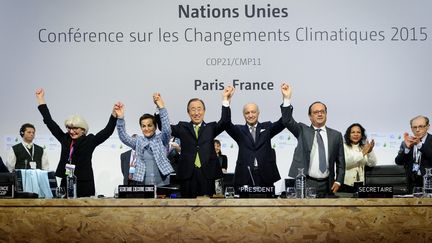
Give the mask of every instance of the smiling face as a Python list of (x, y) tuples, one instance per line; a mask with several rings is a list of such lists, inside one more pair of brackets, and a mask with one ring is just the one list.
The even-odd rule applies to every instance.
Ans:
[(156, 128), (155, 124), (154, 124), (152, 119), (151, 118), (148, 118), (141, 120), (141, 128), (142, 132), (145, 137), (151, 137), (155, 134)]
[(244, 118), (246, 122), (249, 126), (253, 126), (258, 122), (259, 114), (259, 110), (257, 105), (252, 103), (250, 104), (246, 104), (243, 109), (243, 112)]
[(325, 126), (326, 122), (326, 118), (327, 113), (325, 105), (322, 103), (319, 102), (314, 104), (310, 107), (309, 117), (311, 122), (314, 127), (321, 127)]
[(85, 130), (81, 128), (77, 127), (69, 127), (68, 125), (67, 129), (70, 136), (73, 140), (77, 139), (85, 134)]
[(205, 112), (205, 108), (203, 103), (199, 100), (195, 100), (190, 102), (187, 109), (188, 111), (189, 116), (193, 124), (197, 124), (195, 125), (201, 124), (204, 118)]
[(354, 126), (351, 128), (350, 135), (349, 134), (351, 143), (357, 145), (355, 144), (359, 144), (359, 143), (362, 139), (363, 138), (362, 135), (360, 127), (356, 126)]

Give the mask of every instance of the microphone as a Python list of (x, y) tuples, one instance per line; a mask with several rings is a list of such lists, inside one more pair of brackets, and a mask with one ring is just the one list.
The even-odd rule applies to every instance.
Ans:
[(253, 184), (253, 186), (255, 186), (255, 182), (252, 174), (250, 168), (249, 164), (247, 167), (248, 169), (249, 174)]
[(27, 169), (28, 162), (26, 158), (24, 162), (25, 164), (25, 169)]

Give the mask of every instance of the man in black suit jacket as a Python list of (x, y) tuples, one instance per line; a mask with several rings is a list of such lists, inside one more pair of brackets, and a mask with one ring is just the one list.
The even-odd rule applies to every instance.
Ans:
[(130, 162), (131, 158), (132, 150), (128, 150), (128, 151), (121, 153), (120, 157), (121, 163), (121, 169), (123, 176), (123, 185), (128, 185), (129, 183), (129, 174)]
[(404, 134), (404, 140), (401, 144), (397, 157), (395, 159), (395, 163), (399, 165), (403, 165), (406, 171), (408, 182), (408, 188), (409, 192), (412, 192), (413, 187), (423, 187), (423, 176), (425, 173), (425, 168), (432, 168), (432, 136), (427, 132), (430, 126), (428, 117), (422, 116), (417, 116), (410, 120), (410, 124), (413, 135), (411, 136), (407, 133)]
[(5, 165), (1, 157), (0, 158), (0, 173), (8, 173), (9, 171), (7, 167)]
[[(245, 185), (254, 186), (273, 186), (274, 182), (278, 181), (280, 177), (276, 162), (276, 158), (273, 154), (271, 143), (271, 139), (285, 128), (281, 119), (275, 122), (266, 121), (262, 123), (258, 121), (260, 112), (258, 106), (252, 103), (250, 103), (243, 106), (243, 114), (246, 124), (238, 125), (234, 125), (230, 120), (226, 130), (229, 135), (236, 141), (239, 147), (237, 160), (234, 177), (234, 185), (237, 187)], [(235, 91), (232, 88), (232, 93)]]
[[(294, 109), (291, 105), (282, 107), (282, 119), (284, 124), (293, 135), (297, 138), (298, 142), (294, 154), (293, 159), (289, 173), (289, 176), (296, 178), (299, 168), (304, 168), (304, 173), (307, 177), (307, 185), (316, 188), (318, 197), (327, 196), (338, 191), (339, 187), (343, 184), (345, 171), (345, 161), (342, 134), (336, 130), (326, 127), (327, 113), (327, 107), (321, 102), (313, 102), (309, 108), (309, 118), (311, 122), (311, 126), (295, 121), (292, 115)], [(282, 91), (287, 98), (291, 100), (292, 91), (291, 87), (286, 84), (282, 84)], [(319, 149), (320, 145), (318, 140), (321, 140), (323, 144), (323, 151)], [(323, 168), (321, 165), (321, 158), (323, 158)], [(290, 103), (290, 101), (284, 101), (284, 103)], [(336, 167), (336, 177), (335, 174), (335, 165)]]
[[(188, 102), (187, 111), (191, 120), (190, 122), (180, 122), (176, 125), (171, 126), (173, 136), (180, 139), (181, 143), (181, 152), (177, 168), (177, 178), (180, 184), (181, 196), (184, 198), (192, 198), (205, 195), (209, 196), (214, 195), (215, 179), (222, 177), (222, 173), (218, 159), (215, 150), (213, 142), (214, 138), (224, 131), (228, 120), (230, 119), (230, 112), (228, 107), (223, 106), (221, 118), (218, 122), (212, 122), (208, 123), (204, 122), (205, 109), (205, 105), (203, 101), (197, 98), (193, 98)], [(228, 92), (224, 89), (223, 96), (225, 102), (228, 102)]]
[[(129, 185), (129, 181), (130, 165), (131, 162), (135, 162), (136, 161), (131, 161), (132, 157), (131, 159), (132, 152), (136, 153), (132, 150), (128, 150), (128, 151), (121, 153), (120, 157), (121, 165), (121, 169), (123, 176), (123, 185)], [(138, 134), (133, 134), (132, 137), (136, 137), (137, 135)]]

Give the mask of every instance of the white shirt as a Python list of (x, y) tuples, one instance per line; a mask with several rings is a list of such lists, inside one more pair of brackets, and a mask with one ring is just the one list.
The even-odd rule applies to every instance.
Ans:
[(327, 132), (325, 126), (320, 128), (312, 127), (315, 129), (313, 130), (320, 129), (321, 129), (320, 133), (322, 137), (324, 145), (326, 158), (326, 163), (327, 167), (324, 173), (320, 171), (319, 166), (319, 161), (318, 144), (316, 136), (317, 136), (317, 130), (316, 132), (315, 130), (313, 143), (310, 155), (309, 174), (311, 177), (320, 179), (329, 177), (328, 162), (328, 137)]

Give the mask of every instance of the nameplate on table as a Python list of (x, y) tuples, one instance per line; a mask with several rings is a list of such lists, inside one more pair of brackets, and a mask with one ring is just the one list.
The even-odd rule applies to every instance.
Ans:
[(157, 193), (156, 192), (157, 188), (153, 185), (133, 186), (118, 185), (118, 197), (121, 198), (156, 198)]
[(361, 198), (392, 198), (393, 196), (393, 186), (381, 186), (377, 185), (373, 186), (369, 185), (370, 186), (362, 186), (358, 187), (358, 197)]
[(244, 185), (246, 186), (237, 187), (240, 198), (273, 198), (275, 194), (275, 187), (273, 186), (263, 187), (265, 186), (250, 186)]
[(13, 198), (14, 196), (14, 185), (12, 184), (4, 183), (0, 183), (0, 198)]

